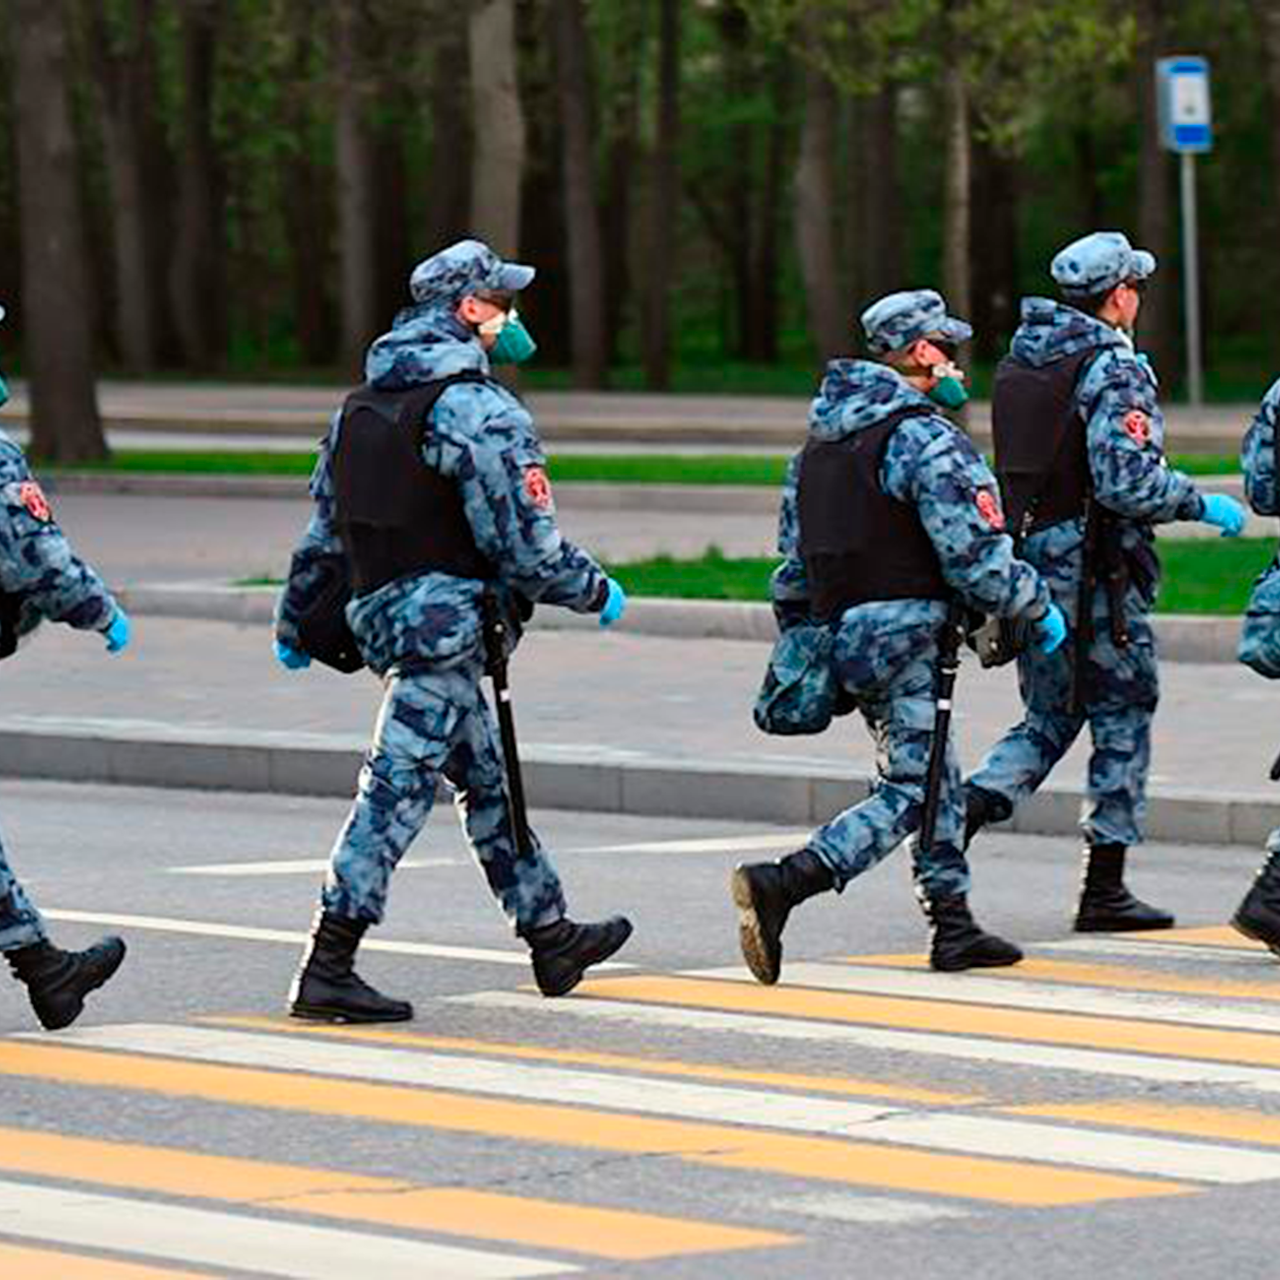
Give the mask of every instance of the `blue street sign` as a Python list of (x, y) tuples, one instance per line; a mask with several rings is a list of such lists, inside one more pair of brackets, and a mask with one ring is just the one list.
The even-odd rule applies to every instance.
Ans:
[(1197, 56), (1178, 56), (1160, 59), (1156, 65), (1157, 81), (1158, 121), (1161, 146), (1168, 150), (1184, 153), (1202, 153), (1212, 150), (1212, 116), (1208, 60)]

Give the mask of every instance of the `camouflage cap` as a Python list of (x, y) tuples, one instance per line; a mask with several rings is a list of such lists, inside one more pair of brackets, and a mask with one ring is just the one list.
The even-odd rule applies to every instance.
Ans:
[(861, 317), (868, 347), (873, 354), (880, 355), (903, 348), (923, 337), (936, 337), (952, 343), (966, 342), (972, 335), (972, 328), (965, 321), (949, 316), (942, 296), (936, 290), (913, 290), (894, 293), (880, 299), (865, 310)]
[(478, 240), (470, 239), (455, 243), (419, 263), (413, 270), (410, 280), (410, 292), (415, 302), (442, 301), (456, 303), (466, 296), (482, 290), (516, 293), (527, 287), (535, 277), (536, 269), (523, 264), (504, 262), (489, 246)]
[(1094, 232), (1066, 246), (1052, 259), (1049, 272), (1064, 294), (1095, 295), (1114, 288), (1122, 282), (1144, 280), (1156, 271), (1156, 257), (1146, 250), (1134, 249), (1125, 235), (1119, 232)]

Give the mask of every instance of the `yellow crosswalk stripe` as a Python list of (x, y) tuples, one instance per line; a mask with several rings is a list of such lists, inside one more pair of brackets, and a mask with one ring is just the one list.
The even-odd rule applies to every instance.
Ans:
[(104, 1259), (0, 1242), (0, 1274), (13, 1280), (200, 1280), (212, 1274), (204, 1271), (199, 1272)]
[(696, 1164), (1020, 1205), (1061, 1205), (1186, 1193), (1194, 1188), (1185, 1183), (996, 1159), (947, 1154), (832, 1138), (797, 1136), (722, 1124), (671, 1120), (583, 1109), (561, 1104), (511, 1102), (428, 1088), (411, 1088), (240, 1067), (215, 1066), (130, 1054), (0, 1042), (0, 1075), (36, 1077), (74, 1085), (127, 1090), (489, 1136), (509, 1142), (524, 1141), (608, 1151), (672, 1156)]
[[(1018, 965), (1007, 968), (983, 970), (981, 977), (997, 980), (1030, 980), (1075, 985), (1172, 994), (1202, 995), (1220, 999), (1235, 999), (1280, 1002), (1280, 986), (1276, 982), (1254, 983), (1195, 977), (1115, 965), (1089, 964), (1027, 956)], [(927, 960), (916, 954), (839, 957), (838, 963), (931, 972)]]
[(929, 999), (852, 994), (811, 988), (764, 987), (729, 981), (658, 977), (596, 979), (579, 986), (580, 997), (672, 1005), (910, 1029), (920, 1031), (1151, 1054), (1190, 1059), (1272, 1067), (1280, 1066), (1280, 1036), (1248, 1031), (1225, 1031), (1172, 1023), (1130, 1022), (1101, 1016), (1017, 1010)]
[(434, 1188), (404, 1180), (188, 1152), (177, 1149), (62, 1136), (30, 1130), (0, 1129), (0, 1172), (52, 1178), (68, 1178), (112, 1188), (217, 1200), (385, 1226), (541, 1247), (620, 1260), (640, 1260), (779, 1245), (792, 1242), (786, 1235), (645, 1213), (581, 1206), (551, 1200), (454, 1188)]
[(775, 1089), (843, 1094), (931, 1105), (972, 1105), (983, 1101), (982, 1096), (956, 1094), (919, 1087), (853, 1078), (751, 1070), (716, 1064), (695, 1063), (600, 1052), (422, 1035), (417, 1033), (340, 1025), (303, 1024), (285, 1019), (250, 1016), (223, 1016), (199, 1019), (203, 1023), (279, 1033), (320, 1036), (369, 1043), (622, 1070), (659, 1075), (756, 1085)]
[(1117, 1100), (1086, 1103), (1016, 1105), (1000, 1109), (1007, 1113), (1187, 1136), (1268, 1146), (1280, 1146), (1280, 1116), (1251, 1110)]

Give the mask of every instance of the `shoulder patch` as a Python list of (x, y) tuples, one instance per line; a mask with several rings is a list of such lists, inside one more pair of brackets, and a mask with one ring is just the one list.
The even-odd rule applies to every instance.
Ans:
[(35, 520), (48, 523), (52, 518), (52, 509), (39, 484), (32, 479), (19, 483), (17, 490), (17, 500)]
[(1006, 526), (1005, 518), (998, 499), (993, 492), (983, 489), (978, 492), (976, 498), (976, 505), (980, 516), (989, 526), (998, 531), (1004, 531)]
[(1151, 425), (1149, 415), (1137, 409), (1128, 411), (1122, 421), (1123, 430), (1138, 446), (1146, 446), (1151, 440)]
[(523, 485), (525, 493), (531, 502), (541, 510), (550, 510), (553, 505), (552, 491), (546, 469), (541, 466), (527, 466), (523, 474)]

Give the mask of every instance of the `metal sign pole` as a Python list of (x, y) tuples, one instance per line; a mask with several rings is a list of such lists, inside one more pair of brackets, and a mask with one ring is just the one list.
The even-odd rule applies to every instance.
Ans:
[(1181, 155), (1182, 240), (1189, 401), (1194, 408), (1203, 405), (1203, 380), (1200, 314), (1195, 153), (1185, 150)]

